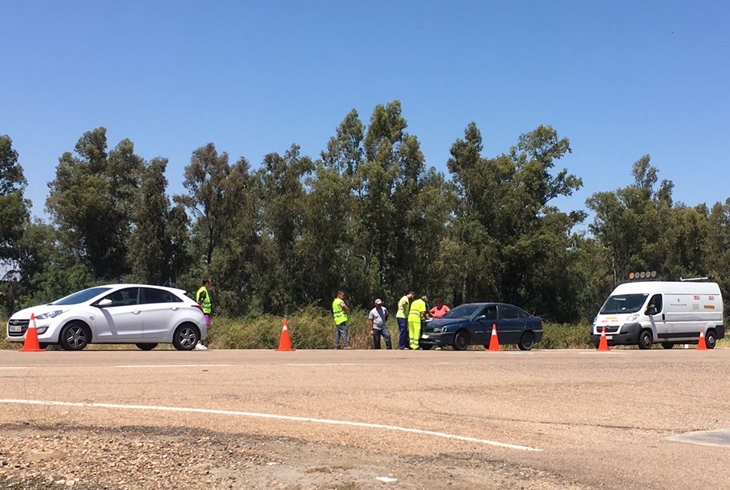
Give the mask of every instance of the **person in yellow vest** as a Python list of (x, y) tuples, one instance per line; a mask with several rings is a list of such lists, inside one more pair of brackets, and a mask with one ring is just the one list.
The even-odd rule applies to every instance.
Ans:
[[(212, 284), (211, 278), (207, 278), (202, 281), (202, 286), (197, 290), (195, 300), (201, 307), (205, 316), (206, 326), (210, 329), (210, 318), (212, 310), (212, 304), (209, 289)], [(207, 350), (207, 347), (200, 340), (195, 348), (198, 350)]]
[(332, 304), (332, 310), (336, 327), (335, 336), (335, 349), (349, 349), (348, 338), (348, 327), (347, 323), (348, 319), (348, 313), (349, 309), (344, 300), (345, 296), (345, 291), (339, 290)]
[(396, 317), (399, 330), (399, 340), (398, 342), (400, 350), (409, 349), (408, 315), (410, 307), (410, 303), (413, 299), (415, 295), (414, 291), (410, 291), (398, 301), (398, 307)]
[(410, 349), (415, 350), (420, 349), (419, 343), (421, 332), (421, 321), (426, 317), (427, 311), (427, 302), (428, 300), (426, 296), (422, 296), (421, 299), (414, 300), (411, 304), (408, 316), (408, 325), (410, 344)]

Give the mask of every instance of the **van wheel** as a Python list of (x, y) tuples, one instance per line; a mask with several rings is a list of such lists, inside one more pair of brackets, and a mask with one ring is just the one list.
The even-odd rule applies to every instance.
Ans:
[(674, 347), (674, 343), (668, 342), (662, 342), (661, 344), (664, 349), (671, 349)]
[(713, 330), (709, 330), (706, 332), (705, 339), (706, 347), (709, 349), (714, 349), (716, 345), (716, 338), (715, 331)]
[(642, 330), (639, 336), (638, 343), (638, 347), (643, 350), (652, 348), (653, 341), (652, 332), (649, 330)]

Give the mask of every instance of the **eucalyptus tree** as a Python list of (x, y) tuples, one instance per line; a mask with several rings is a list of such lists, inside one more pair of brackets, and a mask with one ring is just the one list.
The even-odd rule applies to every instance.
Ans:
[(561, 319), (567, 315), (574, 316), (577, 312), (560, 313), (571, 296), (573, 282), (564, 276), (570, 257), (573, 226), (585, 219), (581, 211), (563, 213), (549, 203), (558, 196), (569, 195), (582, 185), (581, 180), (564, 170), (553, 175), (554, 164), (570, 150), (568, 138), (559, 138), (557, 132), (549, 126), (540, 126), (533, 131), (520, 136), (518, 143), (508, 153), (492, 158), (482, 158), (483, 144), (481, 133), (474, 122), (465, 128), (464, 139), (459, 139), (452, 145), (448, 168), (452, 175), (458, 198), (450, 238), (442, 243), (441, 261), (450, 268), (449, 279), (456, 302), (489, 299), (513, 302), (545, 315)]
[(186, 247), (188, 238), (187, 233), (188, 217), (180, 205), (173, 207), (166, 192), (168, 184), (165, 174), (168, 162), (167, 158), (154, 158), (144, 167), (142, 184), (136, 197), (132, 213), (134, 228), (130, 238), (129, 248), (133, 274), (139, 281), (150, 284), (169, 285), (176, 284), (178, 276), (188, 263)]
[(100, 127), (83, 135), (77, 142), (74, 153), (66, 152), (59, 159), (55, 179), (49, 183), (50, 194), (46, 202), (47, 210), (59, 232), (59, 240), (68, 253), (85, 263), (95, 279), (118, 279), (132, 270), (128, 261), (128, 244), (132, 222), (132, 212), (144, 168), (144, 160), (134, 153), (134, 144), (125, 138), (111, 151), (107, 151), (106, 128)]
[(615, 281), (620, 282), (626, 280), (630, 272), (643, 271), (655, 271), (663, 277), (669, 274), (664, 265), (668, 245), (663, 235), (669, 224), (673, 207), (672, 195), (673, 183), (665, 179), (658, 185), (658, 169), (651, 165), (649, 156), (645, 155), (634, 163), (631, 172), (634, 178), (634, 184), (612, 191), (604, 191), (593, 194), (585, 203), (595, 214), (593, 221), (589, 226), (589, 230), (608, 251)]
[(203, 260), (206, 267), (210, 266), (215, 251), (221, 245), (225, 235), (234, 224), (233, 217), (237, 210), (244, 189), (241, 184), (248, 172), (247, 162), (239, 161), (233, 165), (229, 165), (229, 155), (225, 152), (219, 154), (212, 142), (193, 151), (190, 163), (184, 170), (185, 178), (183, 184), (188, 193), (174, 196), (175, 202), (183, 205), (189, 212), (193, 225), (193, 247), (197, 256)]
[(313, 300), (308, 292), (309, 277), (304, 272), (302, 265), (306, 259), (305, 251), (302, 240), (308, 201), (308, 194), (304, 184), (307, 177), (314, 169), (314, 164), (309, 157), (301, 155), (299, 146), (293, 144), (284, 154), (272, 153), (266, 155), (261, 168), (257, 173), (258, 186), (262, 199), (262, 218), (261, 239), (257, 261), (257, 286), (259, 290), (259, 298), (265, 311), (285, 314), (289, 308), (295, 308)]
[(18, 259), (17, 248), (18, 241), (22, 238), (24, 230), (28, 223), (30, 215), (30, 202), (24, 198), (24, 191), (27, 184), (22, 167), (18, 161), (19, 154), (13, 147), (11, 138), (6, 135), (0, 135), (0, 263), (6, 263)]

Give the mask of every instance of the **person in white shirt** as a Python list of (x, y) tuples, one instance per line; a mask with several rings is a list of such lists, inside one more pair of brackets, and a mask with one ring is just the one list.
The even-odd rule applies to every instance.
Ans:
[(381, 349), (381, 336), (385, 340), (386, 348), (388, 349), (392, 349), (391, 336), (387, 326), (388, 312), (386, 308), (382, 305), (382, 301), (379, 299), (375, 299), (375, 307), (370, 312), (368, 317), (370, 328), (370, 333), (373, 337), (373, 343), (374, 349)]

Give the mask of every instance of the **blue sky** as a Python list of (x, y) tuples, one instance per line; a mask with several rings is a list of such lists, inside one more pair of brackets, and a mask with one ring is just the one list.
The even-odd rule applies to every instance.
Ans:
[(137, 153), (146, 159), (161, 156), (169, 158), (167, 174), (170, 194), (182, 192), (183, 171), (193, 150), (211, 141), (234, 160), (244, 155), (256, 169), (267, 152), (283, 152), (293, 143), (300, 144), (303, 153), (316, 158), (347, 113), (354, 107), (366, 123), (376, 105), (399, 99), (411, 133), (419, 137), (428, 165), (445, 172), (450, 147), (472, 120), (481, 128), (488, 158), (508, 151), (521, 134), (547, 123), (572, 142), (573, 154), (557, 163), (583, 179), (584, 187), (572, 197), (556, 203), (564, 210), (582, 209), (590, 194), (631, 184), (630, 165), (647, 153), (663, 178), (675, 181), (675, 200), (692, 205), (726, 200), (730, 195), (730, 3), (718, 1), (395, 1), (138, 1), (0, 1), (2, 72), (0, 79), (0, 134), (10, 135), (24, 168), (35, 216), (43, 216), (48, 182), (54, 179), (58, 158), (86, 131), (105, 126), (111, 148), (125, 137), (134, 141)]

